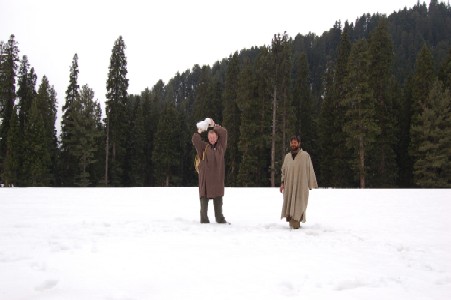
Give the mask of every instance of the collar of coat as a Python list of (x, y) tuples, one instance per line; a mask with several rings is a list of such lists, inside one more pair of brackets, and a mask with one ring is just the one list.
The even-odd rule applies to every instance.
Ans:
[(300, 148), (296, 149), (298, 150), (292, 151), (293, 150), (290, 151), (293, 159), (294, 160), (297, 155), (297, 154), (301, 151), (303, 150)]

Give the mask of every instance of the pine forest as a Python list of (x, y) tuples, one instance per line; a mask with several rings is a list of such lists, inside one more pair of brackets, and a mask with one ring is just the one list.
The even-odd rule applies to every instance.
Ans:
[[(419, 2), (411, 8), (405, 8), (389, 15), (364, 14), (353, 22), (337, 22), (320, 36), (313, 34), (290, 36), (285, 32), (268, 37), (268, 45), (239, 50), (211, 65), (196, 65), (182, 73), (178, 72), (166, 84), (161, 80), (137, 94), (128, 94), (126, 41), (120, 36), (112, 44), (109, 68), (105, 70), (107, 95), (104, 110), (88, 85), (78, 86), (79, 65), (76, 52), (68, 65), (66, 95), (57, 95), (50, 81), (45, 75), (37, 83), (37, 73), (26, 56), (21, 54), (13, 33), (0, 43), (0, 180), (3, 186), (95, 187), (197, 186), (197, 176), (193, 164), (195, 152), (190, 140), (198, 122), (209, 116), (228, 130), (228, 147), (226, 153), (226, 187), (272, 187), (280, 185), (280, 170), (283, 157), (289, 149), (289, 136), (301, 136), (301, 147), (311, 155), (319, 186), (341, 188), (451, 188), (451, 6), (447, 3), (431, 0), (429, 5)], [(57, 103), (61, 103), (62, 115), (61, 124), (57, 124)]]

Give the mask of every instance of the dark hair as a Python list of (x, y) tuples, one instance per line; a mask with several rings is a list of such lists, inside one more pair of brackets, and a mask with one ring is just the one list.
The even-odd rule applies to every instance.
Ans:
[(293, 135), (292, 137), (291, 135), (290, 142), (293, 140), (297, 140), (298, 143), (302, 142), (301, 141), (301, 139), (299, 135)]

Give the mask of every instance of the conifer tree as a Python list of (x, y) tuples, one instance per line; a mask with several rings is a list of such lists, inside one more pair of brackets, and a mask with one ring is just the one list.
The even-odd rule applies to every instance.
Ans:
[(412, 81), (412, 102), (411, 106), (412, 112), (410, 126), (410, 135), (409, 154), (412, 160), (414, 166), (418, 160), (421, 159), (422, 154), (419, 148), (421, 140), (420, 131), (412, 129), (414, 128), (422, 128), (421, 116), (428, 105), (429, 95), (436, 77), (434, 71), (432, 54), (429, 48), (425, 44), (418, 55), (415, 67), (415, 70)]
[(322, 104), (320, 116), (320, 148), (321, 162), (319, 167), (322, 181), (325, 186), (340, 187), (347, 187), (352, 186), (353, 181), (352, 171), (349, 165), (350, 156), (348, 155), (347, 151), (343, 151), (343, 143), (345, 139), (345, 134), (343, 131), (345, 116), (344, 106), (340, 104), (346, 98), (347, 88), (345, 82), (348, 72), (348, 63), (352, 45), (351, 44), (349, 34), (351, 27), (346, 23), (342, 33), (338, 49), (337, 62), (334, 64), (330, 62), (326, 72), (326, 79), (324, 96), (324, 100)]
[(157, 123), (157, 118), (159, 111), (153, 101), (154, 99), (150, 90), (147, 89), (141, 93), (142, 105), (142, 111), (144, 119), (145, 141), (144, 150), (145, 158), (142, 163), (144, 166), (144, 186), (152, 186), (154, 182), (153, 177), (153, 171), (152, 156), (154, 132), (156, 131)]
[(254, 63), (249, 60), (246, 61), (242, 67), (238, 77), (237, 94), (237, 104), (240, 111), (240, 137), (238, 143), (238, 147), (241, 157), (237, 179), (238, 186), (269, 186), (271, 173), (268, 168), (271, 162), (271, 115), (272, 103), (271, 92), (273, 87), (269, 81), (271, 72), (270, 65), (271, 55), (268, 48), (261, 47), (260, 52)]
[(446, 89), (450, 89), (451, 91), (451, 48), (448, 53), (448, 55), (446, 59), (442, 65), (439, 72), (439, 78), (442, 82), (444, 84), (444, 88)]
[(2, 173), (3, 167), (3, 161), (6, 157), (8, 133), (10, 128), (10, 122), (14, 109), (14, 105), (16, 97), (16, 80), (19, 58), (19, 51), (18, 44), (15, 40), (15, 36), (11, 35), (7, 43), (2, 43), (0, 53), (0, 174)]
[(44, 122), (45, 134), (45, 141), (47, 146), (47, 150), (50, 156), (51, 163), (48, 167), (50, 169), (51, 175), (50, 174), (51, 180), (50, 185), (56, 185), (57, 169), (57, 152), (58, 154), (56, 130), (55, 126), (57, 110), (56, 97), (56, 93), (53, 86), (51, 86), (46, 76), (44, 75), (41, 81), (36, 98), (37, 105), (40, 112), (42, 116)]
[(416, 159), (414, 163), (414, 181), (417, 186), (427, 188), (451, 188), (451, 182), (451, 94), (449, 89), (445, 89), (442, 81), (436, 80), (432, 87), (427, 100), (425, 101), (417, 123), (412, 126), (412, 135), (416, 137), (416, 142), (418, 146), (416, 153)]
[(194, 115), (196, 121), (202, 120), (207, 117), (213, 118), (213, 120), (218, 121), (218, 116), (216, 113), (217, 109), (214, 105), (213, 99), (214, 97), (212, 88), (213, 80), (211, 70), (209, 66), (203, 66), (200, 70), (200, 75), (197, 82), (195, 92), (195, 99), (193, 104), (194, 108), (193, 116)]
[[(175, 142), (180, 149), (180, 157), (176, 172), (178, 176), (173, 177), (172, 183), (178, 186), (190, 186), (195, 184), (197, 178), (193, 164), (194, 148), (191, 141), (192, 134), (195, 129), (195, 122), (189, 122), (190, 118), (186, 110), (186, 88), (184, 80), (184, 76), (176, 76), (176, 79), (170, 81), (166, 87), (165, 100), (166, 103), (176, 103), (175, 107), (179, 118), (178, 122), (180, 127), (179, 137)], [(219, 123), (219, 119), (214, 120)]]
[(263, 138), (259, 135), (258, 128), (259, 128), (258, 121), (259, 117), (258, 108), (257, 87), (255, 76), (253, 72), (253, 66), (249, 60), (246, 60), (243, 65), (239, 74), (237, 86), (237, 104), (240, 111), (241, 120), (240, 125), (240, 135), (238, 147), (241, 155), (241, 161), (237, 177), (237, 182), (239, 186), (247, 187), (258, 186), (257, 181), (260, 176), (258, 158), (255, 147), (257, 138)]
[(125, 181), (124, 186), (144, 186), (145, 172), (145, 164), (141, 163), (145, 160), (145, 144), (146, 140), (144, 124), (144, 119), (142, 102), (140, 97), (135, 97), (129, 96), (128, 114), (129, 116), (129, 127), (126, 146), (127, 144), (125, 160), (126, 160), (124, 174)]
[(34, 72), (34, 68), (29, 69), (31, 68), (26, 55), (22, 59), (19, 71), (18, 88), (17, 95), (19, 99), (19, 104), (18, 102), (19, 110), (19, 116), (20, 130), (23, 132), (26, 123), (28, 122), (32, 104), (35, 99), (37, 93), (35, 89), (36, 85), (37, 76)]
[[(278, 34), (273, 37), (271, 48), (272, 61), (271, 65), (273, 72), (271, 77), (272, 83), (273, 115), (272, 129), (273, 127), (271, 150), (271, 186), (274, 187), (276, 183), (276, 173), (279, 168), (286, 149), (285, 145), (289, 136), (295, 133), (295, 118), (291, 95), (290, 96), (289, 89), (291, 78), (290, 74), (291, 70), (291, 52), (290, 41), (286, 32), (282, 35)], [(281, 142), (276, 144), (277, 139), (276, 135), (280, 136)]]
[(75, 135), (75, 122), (74, 118), (77, 112), (77, 101), (79, 101), (80, 93), (79, 95), (78, 75), (79, 71), (78, 66), (78, 55), (75, 54), (70, 68), (69, 83), (68, 87), (66, 91), (65, 103), (62, 108), (63, 115), (61, 125), (61, 146), (60, 171), (59, 169), (61, 184), (64, 186), (75, 186), (75, 177), (78, 172), (78, 162), (74, 156), (74, 149), (77, 145), (77, 141)]
[(72, 152), (72, 156), (75, 157), (78, 162), (77, 171), (75, 174), (75, 185), (86, 187), (92, 184), (92, 180), (90, 172), (93, 164), (96, 164), (96, 154), (98, 147), (97, 145), (98, 137), (101, 136), (101, 131), (98, 127), (98, 109), (97, 104), (94, 100), (94, 91), (87, 85), (83, 85), (81, 90), (79, 99), (74, 104), (74, 113), (73, 118), (74, 124), (74, 140), (76, 141), (75, 146)]
[[(271, 54), (269, 47), (261, 47), (255, 63), (255, 73), (257, 85), (257, 100), (256, 107), (258, 107), (258, 131), (255, 142), (255, 148), (259, 165), (260, 174), (256, 182), (257, 186), (268, 186), (271, 182), (271, 170), (267, 167), (271, 166), (271, 135), (272, 113), (273, 104), (271, 100), (273, 99), (272, 96), (271, 73), (274, 71), (270, 68)], [(282, 143), (282, 146), (276, 148), (275, 175), (276, 177), (275, 182), (276, 186), (280, 184), (280, 171), (284, 153), (279, 154), (277, 149), (283, 150), (284, 141), (280, 141), (281, 136), (276, 138), (276, 143)], [(295, 125), (294, 124), (294, 118), (286, 117), (293, 122), (291, 125)], [(294, 113), (293, 107), (291, 113)], [(245, 134), (242, 138), (246, 138)], [(291, 96), (289, 98), (291, 102)]]
[[(37, 101), (36, 83), (37, 77), (34, 71), (34, 68), (30, 68), (27, 56), (23, 56), (19, 72), (18, 87), (17, 95), (19, 99), (18, 104), (19, 130), (20, 141), (22, 149), (18, 152), (19, 160), (19, 176), (18, 184), (25, 186), (42, 186), (49, 185), (50, 181), (50, 175), (48, 171), (50, 166), (50, 161), (47, 160), (47, 154), (41, 149), (42, 145), (46, 144), (46, 141), (42, 139), (37, 139), (42, 135), (43, 117), (40, 113)], [(34, 155), (39, 155), (42, 157), (36, 158)]]
[(296, 123), (295, 133), (301, 136), (302, 140), (302, 147), (303, 149), (311, 152), (314, 137), (313, 114), (314, 116), (312, 98), (309, 80), (309, 69), (307, 57), (305, 53), (301, 53), (301, 55), (295, 59), (295, 71), (296, 75), (293, 89), (293, 101), (295, 109)]
[(227, 71), (226, 70), (225, 86), (223, 96), (223, 126), (228, 130), (228, 148), (226, 152), (226, 177), (225, 181), (227, 186), (237, 186), (237, 176), (240, 163), (238, 149), (238, 142), (240, 135), (239, 131), (240, 127), (240, 114), (237, 103), (238, 93), (237, 91), (238, 87), (238, 77), (240, 70), (239, 60), (237, 51), (234, 55), (229, 57)]
[(121, 35), (115, 42), (111, 54), (107, 83), (106, 105), (107, 139), (106, 163), (105, 182), (107, 186), (110, 182), (114, 186), (121, 186), (123, 182), (124, 163), (126, 147), (126, 120), (125, 120), (127, 108), (128, 92), (127, 92), (129, 84), (127, 77), (127, 60), (125, 54), (126, 47)]
[(176, 182), (180, 180), (177, 173), (180, 155), (181, 150), (178, 143), (180, 131), (179, 117), (176, 109), (173, 103), (166, 103), (166, 105), (160, 116), (154, 140), (155, 144), (152, 154), (152, 159), (154, 167), (156, 182), (158, 186), (172, 186)]
[(333, 145), (329, 141), (333, 139), (333, 135), (337, 129), (335, 129), (331, 120), (334, 115), (334, 107), (336, 99), (334, 87), (335, 65), (331, 62), (329, 62), (324, 77), (324, 100), (322, 101), (319, 119), (319, 140), (320, 144), (319, 151), (319, 159), (320, 163), (318, 167), (318, 180), (326, 187), (332, 186), (333, 171), (332, 164), (334, 160), (333, 158), (334, 149)]
[(369, 41), (369, 52), (371, 61), (369, 70), (370, 76), (369, 80), (375, 102), (376, 116), (376, 121), (381, 130), (381, 134), (377, 137), (377, 150), (368, 154), (370, 164), (372, 169), (369, 175), (372, 186), (381, 187), (394, 187), (398, 173), (396, 161), (395, 149), (397, 141), (396, 138), (397, 134), (396, 109), (393, 87), (392, 67), (393, 53), (393, 47), (391, 38), (388, 29), (387, 19), (383, 18), (379, 23), (376, 29), (371, 33)]
[(3, 178), (5, 186), (16, 186), (18, 181), (20, 161), (21, 141), (19, 133), (19, 122), (16, 107), (13, 107), (13, 112), (10, 121), (10, 128), (8, 133), (6, 155), (4, 162), (4, 167), (3, 174), (0, 175)]
[(48, 186), (51, 181), (51, 176), (49, 167), (51, 162), (51, 158), (48, 149), (46, 141), (46, 132), (43, 117), (39, 110), (37, 101), (32, 101), (27, 121), (25, 123), (23, 137), (24, 153), (22, 165), (24, 170), (24, 173), (27, 177), (22, 178), (23, 186)]
[(376, 137), (381, 131), (376, 122), (376, 116), (374, 100), (371, 88), (369, 82), (369, 68), (370, 60), (368, 50), (368, 45), (366, 40), (358, 40), (352, 47), (348, 63), (348, 73), (345, 79), (347, 90), (346, 95), (342, 103), (345, 109), (345, 121), (343, 130), (346, 135), (345, 142), (347, 147), (353, 154), (351, 161), (358, 175), (360, 188), (365, 188), (366, 184), (367, 159), (366, 156), (374, 144)]

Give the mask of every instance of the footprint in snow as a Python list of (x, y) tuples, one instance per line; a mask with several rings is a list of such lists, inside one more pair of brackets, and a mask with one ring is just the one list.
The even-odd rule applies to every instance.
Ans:
[(43, 291), (48, 290), (53, 288), (58, 284), (58, 280), (46, 280), (36, 287), (35, 288), (36, 291)]

